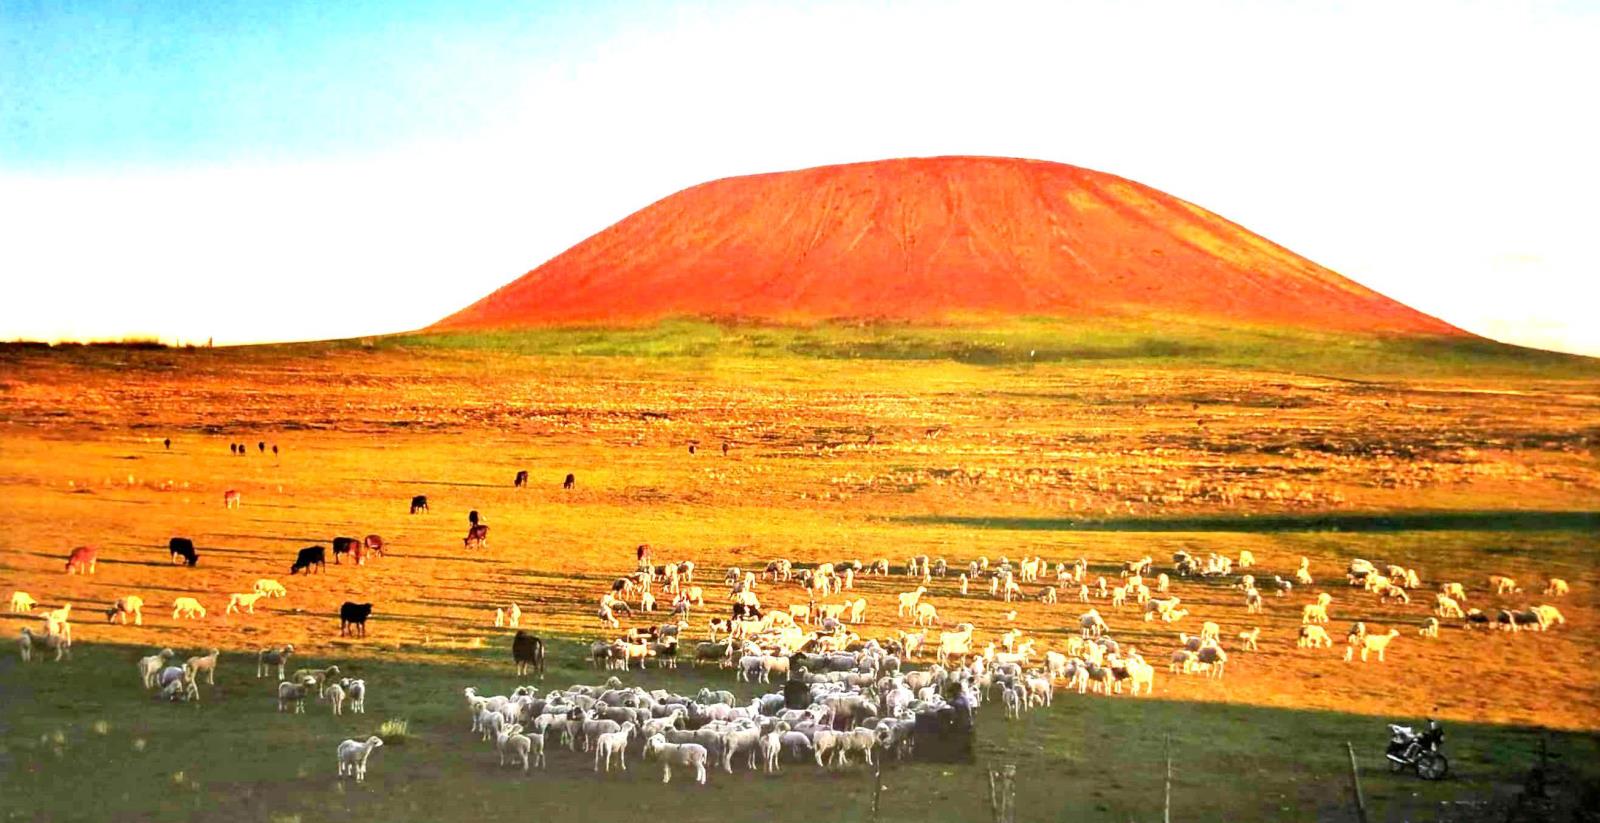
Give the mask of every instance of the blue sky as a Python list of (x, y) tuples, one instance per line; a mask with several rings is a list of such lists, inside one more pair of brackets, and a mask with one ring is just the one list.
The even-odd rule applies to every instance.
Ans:
[[(1593, 78), (1600, 76), (1600, 4), (1434, 2), (1317, 4), (1260, 2), (842, 3), (24, 3), (0, 0), (0, 192), (0, 226), (0, 270), (14, 286), (0, 308), (0, 337), (114, 337), (131, 334), (226, 342), (343, 336), (418, 327), (456, 309), (645, 204), (696, 182), (737, 174), (909, 155), (982, 154), (1031, 157), (1097, 168), (1141, 181), (1214, 210), (1353, 278), (1471, 330), (1514, 342), (1600, 354), (1600, 251), (1590, 245), (1600, 173)], [(255, 312), (229, 312), (246, 296)]]

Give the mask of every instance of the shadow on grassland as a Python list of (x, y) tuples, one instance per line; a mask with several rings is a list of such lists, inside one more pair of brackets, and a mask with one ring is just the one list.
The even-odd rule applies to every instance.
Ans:
[(1600, 535), (1600, 511), (1534, 511), (1492, 510), (1395, 513), (1359, 513), (1339, 514), (1080, 519), (1074, 518), (1000, 517), (928, 515), (898, 518), (898, 522), (926, 525), (950, 525), (974, 528), (1019, 531), (1101, 531), (1167, 533), (1190, 532), (1331, 532), (1376, 533), (1416, 531), (1449, 531), (1576, 532)]
[[(526, 775), (501, 767), (492, 746), (470, 731), (462, 689), (470, 684), (486, 695), (507, 694), (521, 681), (547, 688), (576, 682), (598, 684), (612, 673), (587, 667), (583, 643), (552, 637), (545, 681), (512, 676), (508, 630), (475, 650), (409, 649), (400, 661), (376, 639), (339, 646), (331, 662), (368, 683), (367, 713), (333, 717), (327, 703), (310, 699), (304, 716), (278, 713), (273, 679), (255, 679), (253, 656), (225, 650), (214, 686), (202, 685), (202, 703), (180, 705), (154, 700), (127, 676), (146, 647), (78, 643), (67, 662), (21, 664), (13, 654), (0, 657), (0, 692), (8, 707), (0, 733), (9, 762), (0, 761), (0, 789), (20, 819), (103, 820), (106, 807), (125, 818), (251, 821), (336, 819), (520, 821), (559, 818), (634, 820), (640, 807), (675, 823), (723, 823), (751, 818), (735, 810), (759, 809), (768, 823), (869, 819), (873, 782), (857, 756), (851, 766), (826, 771), (804, 762), (785, 762), (781, 774), (751, 772), (736, 758), (734, 775), (714, 770), (706, 787), (694, 786), (681, 771), (662, 786), (659, 766), (628, 753), (628, 771), (595, 775), (592, 755), (547, 743), (549, 766)], [(1382, 756), (1385, 716), (1057, 692), (1052, 705), (1007, 722), (996, 703), (978, 710), (978, 766), (893, 761), (883, 771), (882, 822), (989, 821), (987, 766), (1016, 765), (1018, 820), (1145, 821), (1160, 816), (1166, 735), (1174, 758), (1173, 810), (1181, 820), (1352, 820), (1345, 740), (1353, 742), (1374, 820), (1435, 819), (1448, 807), (1453, 820), (1505, 820), (1507, 803), (1536, 761), (1542, 732), (1523, 727), (1446, 723), (1452, 777), (1437, 784), (1387, 772)], [(1594, 735), (1551, 733), (1552, 790), (1569, 810), (1583, 785), (1594, 785), (1600, 756)], [(626, 683), (692, 695), (702, 687), (733, 690), (740, 704), (773, 685), (736, 683), (728, 670), (685, 668), (617, 673)], [(334, 748), (344, 738), (365, 738), (390, 718), (410, 721), (406, 737), (390, 736), (372, 761), (368, 781), (361, 786), (333, 775)]]

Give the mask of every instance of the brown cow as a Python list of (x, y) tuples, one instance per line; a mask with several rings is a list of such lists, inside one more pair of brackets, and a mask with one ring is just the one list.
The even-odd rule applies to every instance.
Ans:
[(464, 541), (464, 546), (470, 548), (482, 548), (486, 546), (486, 541), (488, 530), (488, 525), (480, 523), (471, 527)]

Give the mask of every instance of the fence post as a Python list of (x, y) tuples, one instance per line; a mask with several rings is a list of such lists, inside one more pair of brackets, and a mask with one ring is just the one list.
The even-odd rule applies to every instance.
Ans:
[(1166, 764), (1163, 817), (1163, 823), (1171, 823), (1170, 813), (1171, 809), (1171, 789), (1172, 771), (1171, 738), (1170, 732), (1167, 732), (1165, 740)]
[(1357, 764), (1352, 745), (1347, 741), (1346, 745), (1350, 766), (1358, 820), (1362, 823), (1368, 823), (1367, 812), (1360, 783)]

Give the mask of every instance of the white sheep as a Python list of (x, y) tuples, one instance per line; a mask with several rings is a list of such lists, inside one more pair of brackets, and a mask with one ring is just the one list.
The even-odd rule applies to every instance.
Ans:
[(159, 653), (142, 658), (138, 662), (138, 669), (143, 686), (147, 689), (157, 686), (156, 678), (166, 664), (176, 654), (170, 649), (162, 649)]
[(342, 687), (337, 683), (327, 685), (324, 695), (330, 703), (332, 713), (335, 717), (343, 714), (346, 694)]
[(278, 694), (278, 712), (292, 711), (297, 714), (305, 714), (304, 703), (305, 697), (310, 689), (316, 685), (310, 678), (296, 682), (283, 681), (279, 683)]
[(347, 739), (340, 743), (337, 749), (338, 774), (341, 778), (347, 774), (353, 775), (358, 783), (364, 781), (367, 769), (368, 760), (373, 750), (383, 745), (382, 739), (375, 735), (370, 737), (364, 742), (353, 739)]
[(595, 738), (595, 771), (601, 771), (601, 764), (604, 763), (604, 771), (609, 772), (613, 756), (618, 760), (621, 770), (626, 771), (625, 753), (627, 745), (635, 730), (635, 725), (632, 721), (622, 723), (617, 731), (599, 734)]
[(695, 771), (697, 784), (705, 785), (707, 776), (707, 751), (705, 747), (694, 743), (671, 744), (667, 742), (664, 735), (656, 735), (647, 741), (644, 752), (647, 758), (658, 758), (664, 763), (663, 783), (670, 782), (672, 766), (693, 767)]
[(1401, 633), (1396, 629), (1391, 629), (1387, 634), (1370, 634), (1357, 638), (1353, 637), (1344, 657), (1345, 661), (1350, 662), (1359, 646), (1360, 657), (1363, 662), (1367, 662), (1369, 653), (1376, 652), (1379, 662), (1383, 662), (1386, 648), (1394, 638)]
[[(242, 610), (253, 614), (253, 610), (255, 603), (266, 595), (260, 592), (236, 593), (231, 594), (225, 613), (236, 613)], [(200, 616), (204, 616), (203, 608)]]
[(1325, 624), (1329, 622), (1329, 619), (1326, 606), (1319, 603), (1311, 603), (1303, 606), (1302, 625), (1315, 624)]
[(1331, 647), (1332, 643), (1331, 638), (1321, 625), (1311, 624), (1302, 626), (1297, 641), (1297, 647), (1304, 648), (1314, 648)]
[(915, 612), (914, 625), (927, 627), (940, 623), (936, 607), (931, 602), (918, 602), (915, 607)]
[(135, 625), (142, 625), (142, 610), (143, 602), (142, 597), (135, 595), (127, 595), (117, 599), (106, 611), (108, 623), (120, 616), (122, 624), (127, 625), (129, 615), (133, 616)]
[[(512, 724), (501, 731), (496, 738), (496, 749), (499, 754), (501, 766), (505, 766), (508, 753), (511, 757), (513, 766), (520, 764), (524, 772), (528, 772), (531, 760), (530, 755), (534, 746), (533, 737), (523, 734), (523, 726), (519, 724)], [(542, 734), (538, 736), (542, 743)], [(540, 750), (542, 760), (542, 744)]]
[(1441, 584), (1440, 593), (1453, 599), (1459, 602), (1465, 602), (1467, 599), (1463, 584), (1456, 582)]
[(71, 639), (70, 634), (48, 634), (34, 635), (28, 627), (22, 627), (19, 645), (24, 662), (31, 660), (31, 650), (35, 647), (56, 651), (54, 660), (60, 662), (64, 657), (70, 657)]
[(1254, 651), (1258, 650), (1258, 641), (1261, 631), (1260, 627), (1254, 627), (1250, 630), (1238, 633), (1237, 637), (1243, 643), (1242, 648), (1246, 650)]
[(274, 579), (259, 579), (255, 581), (253, 590), (269, 597), (285, 597), (287, 592), (284, 586)]
[(1436, 595), (1436, 606), (1435, 610), (1439, 617), (1451, 617), (1460, 618), (1464, 617), (1464, 612), (1458, 601), (1454, 598), (1448, 595), (1441, 593)]
[(185, 665), (193, 674), (197, 681), (200, 671), (206, 672), (209, 685), (214, 685), (214, 676), (219, 656), (219, 650), (214, 648), (207, 655), (191, 657), (187, 660)]
[(294, 648), (292, 644), (287, 644), (279, 649), (262, 649), (258, 651), (258, 661), (257, 678), (267, 677), (276, 667), (276, 676), (280, 681), (284, 679), (284, 671), (287, 663), (294, 653)]
[(363, 679), (347, 679), (340, 679), (339, 684), (347, 695), (351, 712), (357, 714), (365, 714), (365, 683)]
[(191, 618), (205, 618), (206, 610), (195, 597), (179, 597), (174, 600), (172, 619), (179, 619), (180, 615)]
[(1430, 616), (1427, 620), (1423, 627), (1419, 628), (1419, 635), (1428, 638), (1437, 638), (1440, 625), (1438, 618)]
[(29, 613), (37, 605), (37, 601), (28, 593), (23, 591), (17, 590), (12, 593), (10, 604), (10, 611), (15, 612)]
[(1244, 569), (1251, 567), (1255, 564), (1255, 559), (1253, 553), (1249, 550), (1242, 550), (1239, 552), (1238, 563), (1239, 568)]
[(1514, 579), (1501, 575), (1491, 575), (1488, 580), (1491, 589), (1498, 595), (1508, 594), (1520, 592), (1521, 590)]
[(916, 590), (909, 592), (901, 593), (897, 595), (899, 606), (898, 615), (903, 616), (911, 614), (924, 594), (928, 589), (924, 586), (918, 586)]
[(1560, 578), (1551, 578), (1547, 583), (1543, 593), (1548, 596), (1564, 596), (1568, 594), (1570, 589), (1568, 582)]

